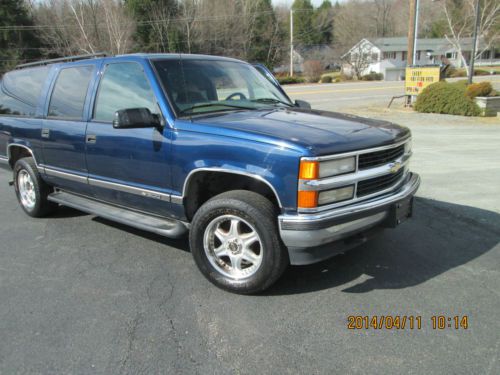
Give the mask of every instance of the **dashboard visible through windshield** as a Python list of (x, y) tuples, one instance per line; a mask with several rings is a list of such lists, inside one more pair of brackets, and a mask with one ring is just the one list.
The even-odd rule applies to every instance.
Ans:
[(153, 62), (171, 103), (179, 116), (185, 116), (223, 111), (250, 110), (279, 106), (292, 106), (288, 98), (273, 84), (252, 66), (244, 63), (220, 60), (198, 60), (192, 59), (184, 60), (162, 59)]

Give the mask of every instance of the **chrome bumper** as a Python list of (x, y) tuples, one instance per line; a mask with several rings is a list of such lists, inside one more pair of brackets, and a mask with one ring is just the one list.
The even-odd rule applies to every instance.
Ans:
[(344, 207), (341, 207), (324, 212), (313, 214), (306, 214), (284, 215), (279, 216), (280, 235), (284, 243), (290, 250), (295, 249), (315, 247), (339, 240), (364, 231), (376, 226), (384, 221), (388, 215), (390, 208), (398, 202), (414, 196), (420, 184), (420, 177), (412, 172), (405, 183), (396, 191), (386, 195)]

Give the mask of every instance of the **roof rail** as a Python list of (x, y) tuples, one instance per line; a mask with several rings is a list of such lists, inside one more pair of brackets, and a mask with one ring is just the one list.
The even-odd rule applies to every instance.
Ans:
[(79, 55), (53, 59), (43, 60), (36, 62), (21, 64), (16, 66), (15, 69), (20, 69), (28, 67), (41, 66), (50, 64), (55, 63), (65, 62), (69, 62), (81, 60), (108, 56), (108, 54), (104, 52), (99, 52), (99, 53)]

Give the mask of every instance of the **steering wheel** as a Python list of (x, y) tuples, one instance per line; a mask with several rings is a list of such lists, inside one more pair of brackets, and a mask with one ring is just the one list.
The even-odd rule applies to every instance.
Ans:
[(247, 99), (245, 95), (243, 93), (239, 92), (235, 92), (228, 96), (225, 100), (234, 100), (233, 98), (237, 96), (241, 97), (240, 98), (239, 100), (245, 100)]

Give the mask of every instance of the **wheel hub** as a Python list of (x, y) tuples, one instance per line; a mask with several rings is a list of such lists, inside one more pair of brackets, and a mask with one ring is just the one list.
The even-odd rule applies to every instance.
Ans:
[(234, 240), (229, 240), (226, 245), (227, 249), (233, 254), (236, 255), (240, 253), (241, 253), (242, 247), (242, 242), (237, 239), (232, 239)]
[(263, 245), (260, 237), (256, 229), (247, 221), (235, 215), (223, 215), (214, 219), (210, 222), (205, 230), (204, 239), (204, 249), (208, 259), (217, 271), (225, 276), (235, 279), (242, 279), (250, 277), (257, 272), (261, 265), (263, 260)]

